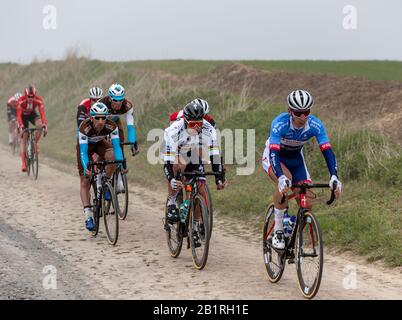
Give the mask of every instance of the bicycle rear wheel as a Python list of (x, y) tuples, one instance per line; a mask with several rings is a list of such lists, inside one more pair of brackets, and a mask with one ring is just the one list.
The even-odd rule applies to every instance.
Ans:
[(309, 299), (313, 298), (318, 292), (322, 276), (323, 266), (323, 251), (322, 234), (318, 222), (315, 217), (311, 212), (306, 212), (298, 229), (297, 237), (296, 241), (297, 245), (296, 252), (296, 265), (299, 284), (303, 296)]
[(123, 220), (126, 218), (128, 210), (128, 186), (126, 174), (122, 173), (118, 168), (114, 173), (113, 178), (113, 183), (114, 189), (116, 193), (116, 197), (117, 203), (119, 207), (119, 218)]
[[(192, 252), (192, 256), (194, 265), (198, 270), (202, 270), (205, 266), (208, 258), (210, 235), (209, 221), (208, 210), (204, 198), (200, 194), (196, 194), (193, 199), (191, 207), (189, 222), (189, 230), (190, 244)], [(196, 220), (195, 213), (197, 209), (201, 213), (198, 221)], [(198, 237), (199, 241), (195, 242)]]
[(273, 249), (271, 245), (274, 228), (275, 221), (274, 220), (274, 205), (272, 204), (268, 206), (264, 221), (263, 234), (263, 251), (264, 261), (268, 276), (270, 282), (274, 283), (278, 282), (281, 278), (283, 274), (285, 267), (286, 256), (285, 253), (280, 254), (275, 250)]
[[(119, 231), (119, 209), (114, 191), (112, 186), (110, 182), (105, 182), (103, 188), (101, 195), (102, 210), (105, 226), (107, 237), (110, 244), (114, 245), (117, 243)], [(105, 193), (109, 192), (110, 200), (105, 200)]]
[[(167, 208), (168, 200), (166, 200), (165, 211), (165, 215), (164, 228), (166, 232), (166, 238), (168, 246), (171, 256), (175, 258), (179, 256), (182, 248), (183, 242), (183, 228), (182, 224), (180, 220), (172, 225), (167, 222), (167, 216), (168, 212)], [(177, 206), (179, 207), (182, 202), (182, 192), (181, 190), (177, 196)]]

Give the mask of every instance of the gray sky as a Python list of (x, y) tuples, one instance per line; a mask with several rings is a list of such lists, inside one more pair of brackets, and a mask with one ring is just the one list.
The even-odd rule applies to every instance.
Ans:
[[(44, 59), (62, 59), (69, 48), (78, 48), (81, 53), (103, 60), (186, 59), (271, 59), (275, 60), (302, 59), (375, 59), (402, 60), (402, 1), (397, 0), (224, 0), (53, 0), (14, 0), (1, 3), (0, 36), (1, 45), (0, 62), (30, 62), (33, 58)], [(56, 29), (46, 30), (42, 24), (47, 15), (42, 11), (46, 5), (53, 5), (57, 11)], [(344, 29), (343, 24), (346, 15), (342, 9), (349, 4), (356, 8), (356, 29)]]

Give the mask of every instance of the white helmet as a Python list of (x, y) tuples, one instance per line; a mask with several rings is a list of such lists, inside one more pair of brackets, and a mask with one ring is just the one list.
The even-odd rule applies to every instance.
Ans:
[(112, 100), (117, 101), (121, 101), (125, 99), (125, 91), (124, 87), (119, 84), (115, 83), (116, 84), (112, 84), (112, 85), (109, 89), (108, 93)]
[(107, 106), (103, 103), (101, 102), (97, 102), (93, 104), (90, 109), (90, 116), (92, 117), (98, 115), (102, 115), (106, 116), (109, 115), (109, 111)]
[(312, 107), (313, 103), (313, 99), (309, 92), (308, 92), (304, 90), (295, 90), (290, 93), (287, 98), (287, 101), (289, 108), (295, 111), (303, 111), (308, 110)]
[(92, 99), (97, 100), (101, 98), (102, 98), (103, 94), (103, 90), (99, 87), (92, 87), (89, 91), (89, 98)]
[(15, 92), (14, 98), (17, 102), (19, 99), (22, 95), (21, 93), (17, 92), (16, 94)]
[(203, 107), (205, 115), (206, 114), (209, 113), (210, 110), (209, 105), (207, 101), (199, 98), (198, 98), (194, 100), (190, 103), (194, 103)]

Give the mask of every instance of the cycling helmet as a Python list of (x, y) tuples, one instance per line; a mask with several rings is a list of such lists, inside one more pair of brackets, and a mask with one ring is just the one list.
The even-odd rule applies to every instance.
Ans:
[(37, 92), (35, 87), (31, 85), (30, 85), (26, 88), (25, 89), (25, 96), (32, 97), (36, 96), (36, 94)]
[(101, 98), (102, 98), (103, 94), (103, 90), (99, 87), (92, 87), (89, 91), (89, 98), (95, 100), (95, 99), (97, 100)]
[(19, 99), (22, 95), (21, 93), (17, 92), (16, 94), (15, 92), (14, 98), (17, 102)]
[(210, 113), (209, 112), (209, 105), (207, 101), (199, 98), (196, 99), (191, 102), (198, 104), (203, 107), (205, 115), (206, 114)]
[(185, 106), (183, 110), (183, 115), (186, 120), (191, 121), (201, 120), (204, 118), (205, 114), (204, 108), (199, 104), (197, 103), (191, 102)]
[(312, 107), (313, 103), (313, 99), (309, 92), (308, 92), (304, 90), (295, 90), (290, 93), (287, 98), (287, 101), (289, 108), (295, 111), (304, 111), (308, 110)]
[(112, 85), (109, 89), (108, 93), (112, 100), (117, 101), (121, 101), (125, 99), (125, 91), (123, 87), (119, 84), (115, 83), (116, 84), (112, 84)]
[(106, 116), (109, 115), (109, 111), (107, 106), (103, 103), (99, 102), (97, 102), (93, 104), (90, 109), (90, 116), (92, 117), (98, 115), (102, 115)]

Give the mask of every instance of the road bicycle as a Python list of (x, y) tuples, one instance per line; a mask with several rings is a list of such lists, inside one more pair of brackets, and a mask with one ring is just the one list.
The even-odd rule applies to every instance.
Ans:
[(27, 171), (27, 175), (30, 176), (32, 172), (32, 176), (36, 181), (38, 177), (39, 165), (39, 157), (35, 150), (37, 150), (35, 136), (35, 131), (39, 131), (44, 132), (42, 128), (41, 129), (35, 128), (25, 128), (24, 130), (23, 128), (23, 133), (27, 132), (28, 134), (25, 152), (26, 157)]
[(94, 237), (98, 234), (99, 230), (100, 220), (103, 216), (107, 238), (110, 244), (114, 245), (117, 243), (119, 232), (119, 207), (117, 203), (116, 195), (113, 187), (111, 179), (108, 178), (106, 174), (105, 167), (112, 164), (122, 164), (125, 160), (103, 160), (101, 161), (91, 161), (88, 165), (92, 172), (91, 179), (91, 194), (95, 228), (93, 232)]
[[(310, 210), (306, 208), (307, 202), (307, 189), (320, 188), (329, 188), (328, 184), (301, 183), (292, 185), (292, 188), (300, 188), (300, 205), (290, 237), (285, 237), (285, 249), (281, 250), (277, 249), (272, 246), (272, 238), (275, 224), (274, 217), (274, 205), (270, 204), (267, 209), (264, 221), (263, 234), (263, 251), (264, 261), (270, 282), (275, 283), (281, 280), (287, 260), (289, 264), (296, 263), (296, 267), (299, 285), (301, 291), (304, 297), (311, 299), (316, 295), (319, 289), (321, 281), (323, 268), (323, 248), (322, 233), (318, 222), (315, 216)], [(337, 186), (335, 182), (334, 188), (331, 192), (330, 200), (327, 201), (327, 205), (333, 204), (335, 197), (335, 191)], [(289, 201), (298, 195), (294, 193), (287, 197)], [(284, 195), (280, 203), (284, 203), (286, 197)]]

